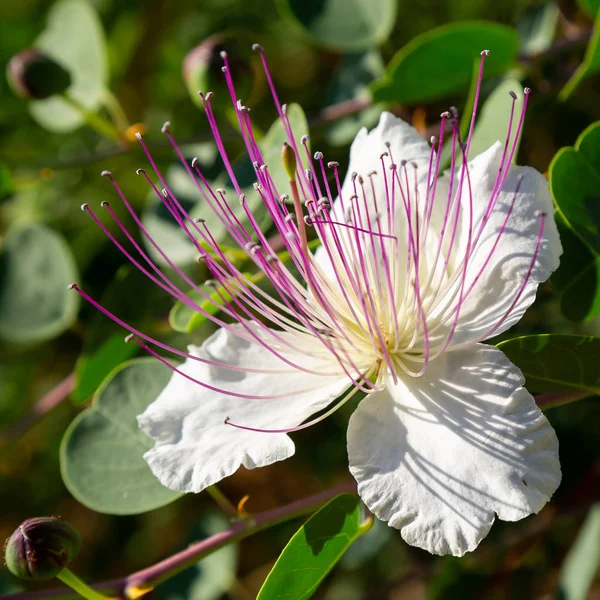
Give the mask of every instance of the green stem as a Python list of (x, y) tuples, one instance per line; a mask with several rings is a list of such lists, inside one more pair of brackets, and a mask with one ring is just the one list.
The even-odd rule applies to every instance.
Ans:
[(124, 132), (128, 129), (130, 125), (125, 112), (121, 104), (118, 99), (110, 90), (106, 89), (103, 95), (103, 103), (111, 118), (120, 132)]
[(218, 488), (216, 485), (214, 485), (206, 488), (207, 493), (211, 496), (218, 506), (222, 509), (224, 513), (231, 517), (238, 517), (238, 512), (236, 508), (222, 492)]
[(91, 111), (72, 96), (67, 93), (60, 95), (66, 103), (72, 108), (81, 114), (88, 126), (96, 131), (103, 136), (116, 141), (120, 141), (120, 137), (118, 131), (111, 122), (105, 119), (96, 113)]
[(583, 80), (591, 74), (596, 68), (595, 63), (597, 60), (596, 55), (598, 46), (600, 43), (600, 11), (598, 11), (594, 23), (594, 28), (585, 53), (583, 61), (579, 66), (558, 95), (559, 101), (563, 102), (567, 100)]
[(64, 568), (57, 576), (57, 577), (81, 596), (87, 600), (105, 600), (109, 597), (103, 595), (91, 588), (68, 568)]

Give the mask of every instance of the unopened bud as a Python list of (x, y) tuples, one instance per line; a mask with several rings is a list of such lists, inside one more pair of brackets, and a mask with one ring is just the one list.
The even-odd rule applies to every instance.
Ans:
[(67, 90), (71, 84), (71, 75), (67, 70), (46, 55), (35, 49), (26, 49), (11, 58), (7, 66), (7, 79), (14, 92), (19, 96), (26, 99), (44, 99)]
[(58, 575), (79, 552), (81, 543), (80, 536), (68, 523), (57, 517), (41, 517), (25, 520), (5, 543), (5, 561), (8, 568), (14, 575), (20, 578), (30, 580), (43, 580), (50, 579)]
[(281, 153), (281, 158), (283, 165), (285, 171), (290, 181), (295, 181), (296, 175), (296, 168), (297, 164), (296, 159), (296, 155), (294, 151), (290, 145), (284, 141)]

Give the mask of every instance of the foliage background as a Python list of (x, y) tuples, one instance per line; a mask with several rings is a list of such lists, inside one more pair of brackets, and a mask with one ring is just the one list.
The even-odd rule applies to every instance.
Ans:
[[(182, 60), (190, 50), (211, 34), (230, 34), (241, 61), (252, 61), (250, 43), (257, 41), (265, 47), (282, 102), (300, 102), (311, 123), (312, 144), (345, 168), (354, 120), (344, 121), (351, 134), (332, 129), (331, 114), (322, 110), (342, 100), (352, 100), (391, 61), (395, 53), (420, 34), (440, 26), (475, 19), (507, 24), (521, 33), (520, 78), (534, 89), (518, 160), (546, 173), (553, 156), (562, 146), (573, 145), (579, 134), (600, 117), (600, 77), (591, 75), (563, 102), (557, 96), (581, 61), (593, 26), (588, 4), (564, 0), (558, 6), (524, 0), (398, 1), (393, 25), (383, 38), (368, 44), (367, 74), (353, 66), (365, 55), (315, 43), (289, 17), (282, 2), (271, 0), (126, 0), (91, 1), (101, 20), (107, 38), (108, 84), (132, 123), (143, 123), (152, 152), (164, 168), (175, 161), (159, 130), (167, 118), (190, 153), (200, 153), (213, 177), (219, 176), (203, 111), (197, 107), (182, 78)], [(25, 517), (60, 514), (80, 531), (85, 545), (73, 568), (88, 581), (114, 578), (150, 564), (187, 544), (208, 528), (207, 513), (216, 507), (208, 495), (188, 496), (157, 510), (135, 516), (110, 516), (93, 511), (74, 499), (62, 483), (58, 449), (67, 426), (88, 402), (96, 384), (47, 409), (37, 401), (72, 373), (80, 357), (116, 331), (91, 308), (84, 306), (59, 335), (26, 344), (6, 336), (0, 347), (0, 539), (8, 536)], [(560, 438), (563, 482), (554, 499), (539, 515), (517, 523), (497, 523), (478, 549), (461, 560), (435, 557), (404, 544), (397, 532), (378, 525), (349, 552), (314, 597), (326, 600), (438, 598), (551, 598), (559, 594), (561, 568), (590, 507), (600, 496), (600, 406), (594, 396), (547, 413)], [(64, 236), (76, 263), (80, 281), (93, 296), (100, 297), (110, 288), (116, 312), (173, 344), (183, 346), (190, 336), (169, 330), (170, 300), (128, 271), (122, 257), (78, 206), (114, 199), (113, 189), (98, 173), (110, 168), (135, 207), (141, 210), (149, 196), (134, 170), (146, 163), (136, 143), (120, 147), (84, 126), (62, 134), (42, 128), (2, 78), (0, 82), (0, 243), (6, 244), (8, 232), (28, 223), (41, 223)], [(248, 493), (247, 511), (254, 512), (289, 502), (348, 478), (345, 433), (348, 410), (311, 429), (294, 434), (298, 453), (287, 462), (251, 472), (242, 470), (222, 484), (222, 491), (235, 503)], [(253, 598), (298, 523), (292, 522), (251, 537), (236, 547), (237, 561), (229, 555), (158, 588), (152, 598)], [(43, 29), (51, 0), (3, 0), (0, 9), (0, 64), (32, 44)], [(594, 319), (575, 323), (560, 316), (560, 291), (575, 271), (564, 272), (541, 289), (537, 303), (513, 334), (557, 332), (598, 333), (600, 328)], [(428, 135), (435, 133), (440, 113), (450, 105), (464, 106), (469, 86), (459, 86), (452, 94), (426, 101), (390, 106)], [(265, 132), (276, 115), (263, 81), (251, 78), (252, 66), (240, 71), (253, 89), (249, 99), (256, 122)], [(554, 11), (540, 46), (532, 51), (527, 47), (532, 20), (545, 11)], [(0, 593), (22, 589), (22, 584), (0, 569)], [(567, 262), (571, 270), (585, 260), (575, 240)], [(303, 4), (304, 16), (317, 15), (325, 2), (312, 0)], [(24, 269), (22, 287), (36, 277), (46, 284), (42, 273)], [(379, 108), (364, 110), (361, 118), (371, 126)], [(9, 288), (4, 255), (1, 285), (5, 296)], [(228, 143), (240, 150), (233, 127), (229, 126)], [(335, 3), (343, 8), (339, 21), (343, 23), (352, 4)], [(600, 582), (590, 587), (589, 598), (600, 597)], [(484, 87), (486, 97), (499, 82), (493, 77)], [(205, 326), (191, 334), (198, 341), (208, 334)], [(228, 123), (225, 102), (219, 107), (222, 122)], [(220, 583), (210, 588), (211, 569)], [(194, 267), (188, 267), (199, 281), (203, 274)], [(224, 95), (213, 77), (217, 99)], [(596, 570), (582, 558), (582, 569)], [(38, 302), (46, 302), (42, 285)], [(421, 73), (426, 87), (428, 71)]]

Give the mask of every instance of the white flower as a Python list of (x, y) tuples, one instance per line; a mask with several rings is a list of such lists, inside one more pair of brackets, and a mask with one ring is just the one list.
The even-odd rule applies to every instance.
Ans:
[[(541, 510), (561, 480), (556, 434), (524, 386), (524, 377), (499, 349), (479, 343), (514, 326), (535, 298), (537, 286), (557, 267), (561, 250), (546, 179), (533, 169), (511, 165), (515, 146), (499, 143), (468, 162), (459, 160), (468, 154), (469, 138), (461, 146), (454, 114), (442, 114), (441, 135), (450, 124), (454, 146), (453, 169), (438, 179), (440, 139), (428, 144), (410, 126), (386, 112), (373, 132), (360, 131), (351, 148), (349, 173), (341, 186), (336, 163), (325, 166), (321, 152), (316, 154), (308, 173), (299, 168), (289, 190), (276, 190), (252, 136), (248, 111), (238, 102), (237, 112), (257, 177), (257, 189), (269, 211), (300, 277), (278, 258), (254, 220), (243, 226), (221, 192), (210, 190), (195, 162), (191, 170), (206, 201), (219, 214), (231, 235), (265, 275), (275, 292), (269, 297), (225, 258), (203, 223), (193, 223), (165, 184), (164, 203), (190, 235), (215, 279), (234, 298), (221, 294), (218, 305), (230, 320), (210, 316), (222, 327), (200, 347), (190, 346), (184, 364), (178, 368), (166, 388), (139, 418), (140, 428), (156, 442), (144, 458), (164, 486), (183, 492), (199, 492), (243, 467), (265, 466), (293, 455), (294, 445), (288, 434), (320, 420), (362, 390), (366, 395), (350, 418), (347, 441), (350, 467), (362, 499), (374, 514), (400, 530), (406, 542), (437, 554), (461, 555), (476, 548), (496, 518), (514, 521)], [(179, 300), (192, 303), (176, 285), (154, 269), (147, 273)], [(138, 343), (158, 357), (149, 344), (172, 350), (129, 327)], [(230, 163), (222, 148), (208, 97), (204, 103), (227, 169)], [(289, 130), (288, 140), (297, 158), (306, 151)], [(307, 247), (312, 231), (322, 242), (314, 254)], [(280, 201), (284, 192), (295, 204)]]

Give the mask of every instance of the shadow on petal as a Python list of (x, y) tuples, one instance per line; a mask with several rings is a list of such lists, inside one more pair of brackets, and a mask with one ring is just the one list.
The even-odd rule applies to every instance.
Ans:
[(540, 510), (559, 484), (558, 442), (553, 430), (529, 393), (522, 386), (522, 375), (499, 350), (490, 346), (478, 345), (465, 350), (449, 353), (434, 362), (423, 377), (405, 380), (365, 399), (349, 421), (348, 443), (351, 471), (357, 480), (360, 494), (369, 508), (379, 517), (400, 529), (408, 542), (439, 554), (450, 553), (460, 555), (475, 548), (491, 527), (496, 514), (503, 520), (517, 520)]

